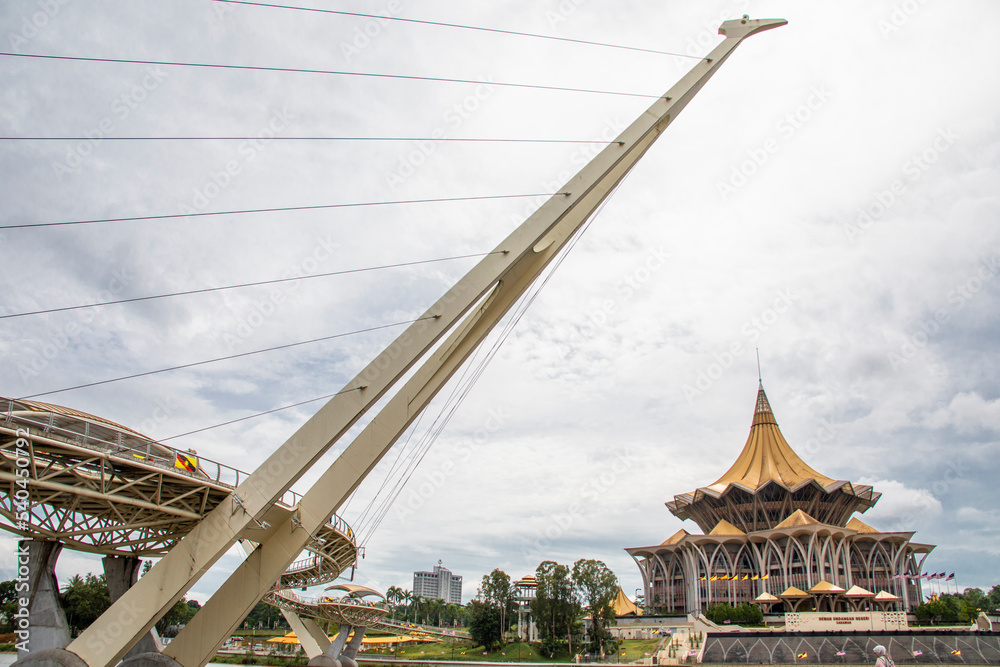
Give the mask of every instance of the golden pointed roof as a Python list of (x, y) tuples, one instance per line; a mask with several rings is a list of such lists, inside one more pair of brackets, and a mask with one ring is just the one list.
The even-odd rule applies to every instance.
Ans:
[(848, 589), (845, 593), (845, 597), (874, 597), (875, 594), (857, 585), (855, 585)]
[(717, 536), (745, 536), (746, 533), (736, 527), (726, 520), (720, 520), (709, 534)]
[(758, 393), (751, 430), (742, 452), (730, 469), (708, 488), (721, 493), (731, 484), (737, 484), (750, 490), (759, 489), (769, 482), (774, 481), (789, 489), (796, 487), (809, 480), (815, 480), (824, 488), (834, 483), (833, 479), (820, 474), (799, 458), (782, 435), (761, 383)]
[(815, 519), (801, 509), (794, 512), (781, 522), (775, 526), (775, 529), (789, 528), (808, 525), (819, 524), (820, 522)]
[(821, 580), (809, 590), (809, 594), (836, 594), (845, 593), (845, 589), (837, 586), (825, 580)]
[(681, 540), (690, 535), (686, 530), (680, 528), (680, 530), (663, 542), (662, 542), (660, 546), (670, 546), (679, 543)]
[(619, 586), (619, 591), (616, 600), (614, 601), (615, 615), (620, 616), (631, 614), (638, 616), (642, 616), (642, 611), (627, 597), (623, 590)]
[(878, 533), (882, 532), (861, 521), (857, 517), (852, 517), (846, 525), (846, 528), (857, 531), (859, 533)]
[(753, 602), (764, 603), (776, 603), (781, 601), (779, 597), (773, 595), (765, 591), (755, 598)]
[(784, 598), (806, 598), (811, 596), (809, 594), (793, 586), (789, 586), (786, 590), (779, 594), (779, 597)]
[(899, 601), (902, 599), (900, 597), (887, 592), (883, 590), (878, 592), (874, 597), (874, 601), (885, 602), (890, 602)]

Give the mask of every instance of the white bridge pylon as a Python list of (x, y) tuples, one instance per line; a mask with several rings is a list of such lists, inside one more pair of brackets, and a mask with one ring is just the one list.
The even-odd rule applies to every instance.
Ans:
[[(230, 497), (207, 515), (103, 615), (64, 650), (23, 660), (28, 663), (113, 667), (176, 601), (237, 541), (256, 529), (257, 547), (155, 661), (162, 666), (168, 657), (185, 667), (202, 667), (231, 633), (424, 408), (574, 236), (679, 113), (747, 36), (786, 24), (785, 19), (744, 19), (723, 22), (719, 32), (726, 38), (652, 105), (460, 280), (269, 457)], [(293, 512), (258, 529), (275, 502), (390, 389), (396, 390), (385, 406), (304, 495)], [(423, 358), (427, 357), (402, 388), (399, 380)]]

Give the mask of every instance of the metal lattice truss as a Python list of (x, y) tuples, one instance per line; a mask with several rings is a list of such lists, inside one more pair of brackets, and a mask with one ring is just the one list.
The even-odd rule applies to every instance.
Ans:
[(682, 531), (661, 545), (626, 549), (636, 561), (643, 577), (647, 602), (653, 607), (692, 613), (705, 610), (709, 604), (725, 602), (735, 605), (752, 602), (763, 593), (779, 596), (792, 586), (806, 592), (822, 581), (847, 589), (855, 585), (870, 591), (884, 590), (899, 595), (904, 611), (921, 602), (919, 581), (913, 582), (900, 575), (918, 575), (924, 558), (934, 547), (930, 545), (911, 543), (912, 532), (878, 533), (813, 523), (809, 525), (734, 535), (691, 535)]
[(380, 627), (383, 621), (389, 613), (389, 606), (383, 602), (372, 602), (348, 596), (339, 598), (325, 597), (314, 599), (299, 596), (288, 590), (276, 590), (268, 593), (263, 600), (267, 603), (300, 616), (311, 618), (321, 621), (330, 621), (339, 625), (368, 628)]
[[(156, 443), (139, 433), (91, 415), (44, 403), (0, 399), (0, 447), (0, 482), (5, 492), (0, 499), (0, 527), (23, 537), (61, 541), (72, 549), (105, 555), (144, 557), (163, 555), (218, 505), (229, 501), (238, 512), (242, 503), (232, 491), (248, 474), (231, 467)], [(280, 585), (300, 587), (328, 583), (354, 564), (358, 552), (352, 529), (336, 515), (316, 533), (307, 548), (310, 556), (291, 564)], [(274, 522), (294, 512), (299, 497), (290, 491), (268, 512), (257, 528), (261, 534)]]

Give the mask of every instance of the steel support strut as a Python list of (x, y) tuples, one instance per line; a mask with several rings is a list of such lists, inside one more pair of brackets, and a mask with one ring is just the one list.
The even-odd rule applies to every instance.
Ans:
[[(719, 29), (727, 38), (655, 103), (511, 234), (369, 364), (234, 491), (241, 501), (226, 501), (208, 515), (118, 601), (66, 649), (93, 667), (113, 666), (243, 533), (303, 474), (440, 339), (451, 331), (451, 338), (437, 350), (347, 449), (299, 503), (301, 527), (287, 522), (271, 527), (258, 546), (166, 651), (185, 667), (199, 667), (207, 662), (226, 634), (266, 591), (299, 553), (313, 531), (325, 522), (423, 408), (637, 162), (642, 155), (746, 36), (787, 23), (783, 20), (743, 20), (725, 21)], [(490, 297), (471, 316), (466, 314), (492, 290)], [(226, 597), (240, 586), (237, 598)]]

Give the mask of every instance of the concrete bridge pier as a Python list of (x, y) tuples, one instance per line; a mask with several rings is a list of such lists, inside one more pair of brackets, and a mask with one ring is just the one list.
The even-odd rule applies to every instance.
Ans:
[(359, 667), (356, 659), (357, 653), (361, 646), (367, 628), (354, 626), (354, 634), (350, 641), (338, 657), (341, 667)]
[(326, 650), (320, 655), (309, 660), (308, 667), (344, 667), (338, 657), (340, 656), (352, 627), (345, 624), (340, 627), (338, 635)]
[[(137, 582), (142, 560), (136, 557), (124, 556), (110, 556), (102, 558), (102, 562), (108, 587), (109, 597), (112, 604), (116, 601)], [(124, 660), (146, 653), (158, 653), (163, 650), (155, 626), (126, 654)]]
[[(63, 547), (62, 542), (41, 540), (23, 540), (18, 543), (18, 559), (16, 592), (19, 604), (14, 626), (18, 649), (19, 661), (40, 650), (65, 648), (70, 642), (70, 633), (65, 614), (60, 604), (58, 584), (55, 573), (56, 562)], [(26, 584), (26, 590), (18, 590)], [(21, 606), (22, 600), (28, 604)]]

